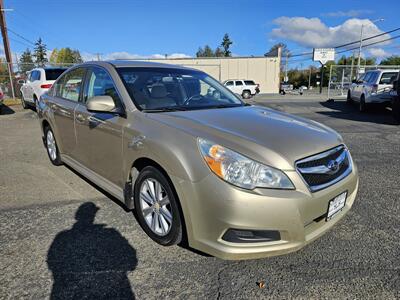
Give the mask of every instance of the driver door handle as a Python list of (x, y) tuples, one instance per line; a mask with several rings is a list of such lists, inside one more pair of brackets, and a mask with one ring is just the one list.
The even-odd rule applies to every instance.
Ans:
[(79, 113), (76, 115), (76, 119), (78, 123), (82, 123), (86, 120), (85, 119), (84, 115), (83, 115)]

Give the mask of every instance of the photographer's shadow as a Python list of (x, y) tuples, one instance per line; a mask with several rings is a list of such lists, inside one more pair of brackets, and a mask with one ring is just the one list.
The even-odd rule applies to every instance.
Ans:
[(58, 233), (49, 249), (47, 258), (48, 268), (52, 272), (54, 281), (51, 293), (50, 299), (134, 299), (134, 294), (126, 272), (134, 270), (137, 265), (136, 251), (118, 231), (112, 228), (108, 228), (103, 224), (93, 224), (95, 216), (99, 208), (90, 201), (81, 205), (77, 211), (75, 217), (77, 221), (71, 229)]

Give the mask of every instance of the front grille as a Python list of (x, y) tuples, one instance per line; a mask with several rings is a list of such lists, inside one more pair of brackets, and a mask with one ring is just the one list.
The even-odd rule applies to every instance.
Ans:
[(342, 145), (332, 149), (300, 160), (296, 162), (296, 168), (307, 184), (312, 192), (315, 192), (325, 188), (339, 181), (351, 173), (352, 168), (348, 150)]

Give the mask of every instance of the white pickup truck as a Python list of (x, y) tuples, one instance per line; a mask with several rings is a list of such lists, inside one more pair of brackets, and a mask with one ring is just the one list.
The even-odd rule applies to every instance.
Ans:
[(230, 79), (232, 80), (227, 80), (223, 82), (223, 85), (229, 89), (233, 92), (240, 95), (245, 99), (247, 99), (259, 93), (260, 92), (259, 85), (260, 84), (257, 84), (252, 80)]

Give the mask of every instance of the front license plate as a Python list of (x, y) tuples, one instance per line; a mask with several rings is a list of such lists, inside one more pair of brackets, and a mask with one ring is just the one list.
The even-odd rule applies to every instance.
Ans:
[(347, 191), (346, 191), (337, 196), (329, 202), (327, 215), (326, 220), (327, 221), (328, 221), (334, 217), (338, 212), (342, 210), (342, 209), (345, 205), (346, 200), (347, 196)]

